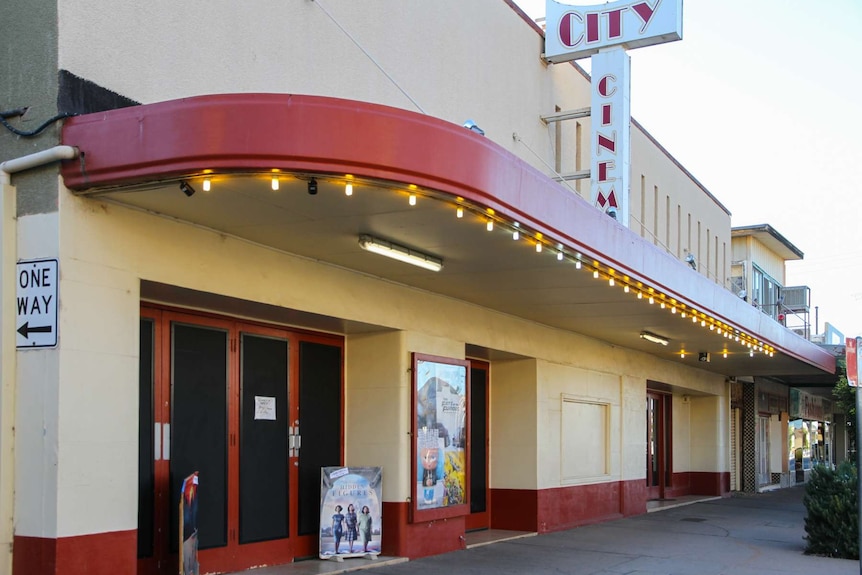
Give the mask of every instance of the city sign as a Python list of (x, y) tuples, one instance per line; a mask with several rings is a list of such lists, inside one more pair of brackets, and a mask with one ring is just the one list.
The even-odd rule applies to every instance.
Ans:
[(597, 53), (604, 48), (619, 46), (630, 49), (678, 40), (682, 40), (682, 0), (622, 1), (590, 6), (575, 6), (547, 0), (546, 4), (545, 59), (553, 63), (563, 62), (583, 58)]

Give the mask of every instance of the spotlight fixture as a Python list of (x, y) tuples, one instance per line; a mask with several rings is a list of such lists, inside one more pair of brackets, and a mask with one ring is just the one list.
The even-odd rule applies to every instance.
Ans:
[(180, 190), (188, 197), (192, 196), (197, 192), (189, 183), (185, 181), (181, 181), (179, 185)]
[(484, 136), (485, 134), (484, 130), (481, 129), (472, 119), (468, 119), (463, 125), (463, 127), (468, 129), (480, 135)]
[(693, 270), (697, 270), (697, 265), (695, 257), (692, 253), (688, 253), (685, 258), (686, 263), (690, 265)]
[(308, 194), (311, 195), (316, 195), (318, 192), (318, 186), (317, 182), (315, 178), (311, 178), (308, 183), (307, 188)]
[(657, 335), (647, 331), (642, 331), (640, 334), (640, 338), (660, 345), (667, 346), (669, 342), (667, 338)]
[(432, 271), (439, 271), (443, 268), (443, 263), (441, 259), (430, 255), (425, 254), (391, 242), (363, 234), (359, 236), (359, 243), (361, 248), (365, 250)]

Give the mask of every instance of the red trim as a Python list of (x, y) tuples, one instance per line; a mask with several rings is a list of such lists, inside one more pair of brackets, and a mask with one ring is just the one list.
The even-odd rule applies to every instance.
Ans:
[(621, 511), (624, 516), (629, 516), (642, 514), (646, 513), (647, 509), (648, 490), (644, 479), (630, 480), (621, 482)]
[(538, 531), (538, 491), (532, 490), (508, 489), (491, 489), (491, 496), (494, 502), (491, 517), (491, 528), (496, 529), (528, 531)]
[(696, 495), (710, 495), (723, 496), (730, 493), (730, 472), (690, 472), (691, 484), (691, 494)]
[(671, 498), (689, 495), (708, 495), (723, 496), (730, 493), (730, 472), (691, 472), (681, 472), (673, 473), (672, 487), (668, 487), (666, 494), (667, 498)]
[(647, 491), (644, 479), (633, 480), (539, 490), (492, 489), (493, 503), (491, 528), (500, 529), (545, 532), (557, 531), (627, 516), (642, 514), (646, 512)]
[(666, 488), (665, 495), (668, 498), (672, 498), (684, 496), (691, 494), (691, 472), (673, 472), (672, 474), (671, 485)]
[(464, 548), (464, 540), (465, 526), (463, 517), (426, 522), (410, 523), (410, 504), (406, 502), (383, 502), (383, 524), (382, 555), (405, 557), (412, 559), (446, 553)]
[(55, 539), (21, 536), (14, 536), (13, 575), (115, 575), (119, 573), (131, 573), (135, 571), (137, 548), (136, 530), (59, 538)]
[[(78, 190), (102, 186), (121, 185), (201, 174), (204, 169), (260, 171), (276, 168), (287, 171), (331, 173), (404, 182), (454, 195), (494, 210), (609, 265), (636, 280), (645, 281), (687, 305), (710, 310), (718, 318), (775, 346), (778, 350), (833, 374), (836, 357), (790, 332), (707, 277), (693, 274), (673, 257), (600, 212), (522, 160), (487, 139), (457, 125), (414, 112), (367, 103), (323, 97), (274, 94), (227, 94), (196, 97), (73, 117), (64, 123), (62, 141), (83, 151), (81, 161), (65, 162), (61, 169), (67, 187)], [(698, 302), (689, 298), (697, 293)]]

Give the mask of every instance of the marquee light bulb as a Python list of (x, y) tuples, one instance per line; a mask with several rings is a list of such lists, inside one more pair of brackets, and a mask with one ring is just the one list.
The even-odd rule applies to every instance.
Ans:
[(459, 206), (456, 210), (456, 217), (460, 219), (461, 218), (463, 218), (464, 213), (463, 208)]
[(211, 190), (211, 182), (210, 178), (205, 178), (202, 187), (203, 191), (208, 192)]

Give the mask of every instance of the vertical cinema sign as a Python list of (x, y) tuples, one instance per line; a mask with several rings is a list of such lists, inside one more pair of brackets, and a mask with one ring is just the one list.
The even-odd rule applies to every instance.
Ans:
[(620, 1), (594, 6), (574, 6), (546, 0), (545, 60), (556, 64), (591, 56), (591, 197), (593, 205), (614, 216), (626, 226), (629, 221), (630, 165), (630, 60), (625, 50), (682, 39), (682, 0), (656, 0)]

